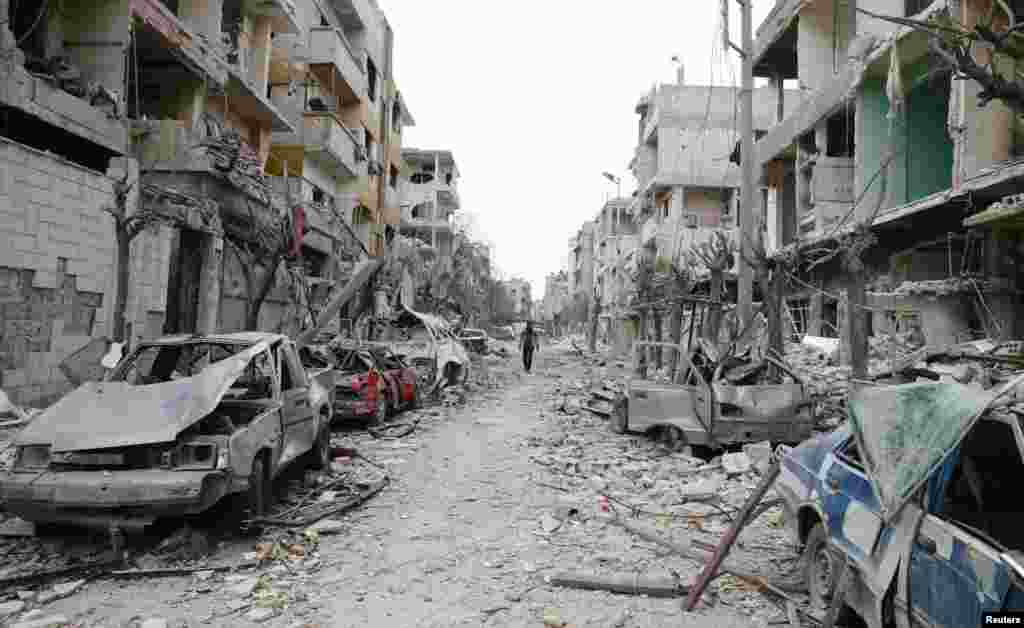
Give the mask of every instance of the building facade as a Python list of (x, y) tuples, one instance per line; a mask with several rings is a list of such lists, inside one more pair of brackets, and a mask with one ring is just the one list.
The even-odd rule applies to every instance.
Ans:
[(594, 301), (594, 273), (595, 225), (591, 220), (584, 223), (573, 238), (569, 242), (569, 257), (568, 280), (569, 301), (567, 305), (568, 313), (567, 321), (571, 330), (579, 332), (583, 330), (584, 324), (589, 318)]
[[(763, 206), (768, 245), (808, 250), (831, 244), (832, 237), (868, 220), (876, 242), (863, 256), (868, 268), (869, 333), (918, 329), (929, 344), (940, 345), (980, 336), (1016, 338), (1019, 306), (1019, 231), (985, 217), (964, 221), (1019, 190), (1022, 127), (1009, 108), (996, 100), (983, 107), (978, 102), (979, 85), (971, 80), (954, 80), (928, 55), (927, 34), (854, 10), (863, 7), (882, 15), (920, 19), (944, 13), (970, 28), (992, 12), (991, 1), (907, 2), (895, 0), (849, 3), (829, 1), (810, 4), (780, 0), (757, 34), (755, 72), (778, 83), (796, 78), (804, 87), (800, 104), (756, 142), (755, 166), (768, 190)], [(844, 285), (843, 270), (835, 262), (802, 272), (787, 301), (800, 332), (846, 338), (849, 321), (842, 296)], [(993, 62), (991, 51), (977, 50), (973, 53), (984, 63)]]
[(441, 258), (451, 257), (455, 228), (451, 218), (460, 208), (458, 189), (459, 172), (451, 151), (433, 150), (405, 149), (402, 154), (406, 167), (406, 173), (402, 178), (400, 189), (401, 223), (401, 233), (415, 237), (435, 248)]
[(564, 334), (566, 310), (569, 304), (569, 285), (568, 272), (561, 271), (547, 275), (545, 282), (545, 291), (542, 303), (542, 319), (552, 335), (560, 335)]
[[(121, 331), (130, 343), (167, 333), (202, 333), (252, 328), (290, 330), (310, 315), (310, 299), (326, 298), (330, 283), (358, 257), (383, 253), (387, 226), (400, 222), (397, 188), (401, 163), (401, 128), (413, 122), (392, 77), (393, 33), (373, 0), (239, 2), (234, 0), (129, 1), (98, 0), (73, 6), (0, 2), (0, 202), (3, 236), (11, 241), (0, 264), (6, 291), (0, 357), (1, 386), (19, 403), (48, 403), (69, 387), (58, 366), (67, 355), (93, 338)], [(124, 325), (114, 325), (120, 296), (125, 298)]]
[[(676, 84), (664, 84), (653, 87), (637, 104), (635, 112), (639, 115), (638, 142), (630, 168), (639, 186), (629, 208), (639, 229), (640, 243), (647, 255), (674, 260), (682, 251), (709, 240), (715, 230), (724, 229), (732, 232), (738, 227), (736, 223), (739, 181), (739, 168), (728, 159), (738, 138), (739, 88), (695, 86), (685, 84), (684, 70), (680, 66)], [(759, 128), (769, 125), (778, 117), (785, 102), (775, 90), (763, 88), (754, 92), (755, 125)], [(788, 107), (796, 106), (791, 97)]]

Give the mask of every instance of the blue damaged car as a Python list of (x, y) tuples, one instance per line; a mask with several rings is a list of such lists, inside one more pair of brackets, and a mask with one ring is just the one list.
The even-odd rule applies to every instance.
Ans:
[(825, 607), (834, 596), (844, 564), (851, 569), (841, 611), (858, 615), (870, 628), (920, 626), (957, 628), (981, 625), (984, 612), (1024, 611), (1024, 506), (1019, 500), (1024, 479), (1024, 431), (1015, 407), (999, 401), (1020, 379), (996, 392), (972, 387), (934, 382), (861, 388), (850, 395), (847, 425), (786, 452), (776, 487), (783, 500), (786, 525), (803, 549), (802, 567), (813, 606)]

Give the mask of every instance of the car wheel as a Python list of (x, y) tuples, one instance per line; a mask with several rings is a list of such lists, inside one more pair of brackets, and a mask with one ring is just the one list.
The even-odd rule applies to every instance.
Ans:
[(615, 403), (612, 413), (610, 417), (609, 424), (611, 431), (618, 434), (625, 434), (628, 429), (628, 400), (624, 397), (620, 397)]
[(313, 447), (309, 453), (309, 467), (315, 470), (320, 470), (329, 468), (331, 460), (331, 443), (329, 422), (325, 422), (318, 435)]
[(266, 515), (269, 510), (272, 499), (271, 484), (268, 477), (265, 455), (258, 455), (253, 462), (249, 480), (249, 485), (247, 497), (248, 510), (251, 517), (261, 517)]
[[(805, 580), (809, 594), (809, 602), (812, 608), (827, 609), (832, 602), (843, 566), (843, 561), (841, 555), (829, 545), (826, 531), (822, 523), (817, 523), (808, 536), (803, 555)], [(844, 604), (840, 611), (840, 623), (844, 623), (849, 616), (850, 609)]]

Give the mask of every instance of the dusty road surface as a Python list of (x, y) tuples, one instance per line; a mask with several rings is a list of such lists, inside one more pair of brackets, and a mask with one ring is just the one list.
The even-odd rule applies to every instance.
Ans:
[[(545, 616), (576, 627), (763, 626), (785, 622), (782, 611), (763, 597), (724, 577), (710, 586), (707, 605), (692, 614), (680, 611), (681, 598), (656, 598), (554, 587), (545, 580), (562, 571), (669, 576), (674, 571), (684, 583), (695, 577), (699, 564), (672, 556), (603, 520), (596, 493), (579, 479), (603, 468), (610, 488), (626, 498), (680, 483), (671, 464), (703, 464), (685, 456), (660, 452), (642, 439), (609, 434), (601, 419), (564, 404), (566, 397), (598, 374), (567, 355), (541, 351), (532, 375), (519, 374), (516, 359), (492, 364), (483, 384), (471, 388), (464, 404), (423, 409), (417, 431), (398, 439), (374, 439), (360, 430), (338, 433), (335, 444), (349, 446), (387, 470), (392, 484), (362, 507), (337, 518), (339, 528), (315, 537), (296, 531), (264, 530), (261, 537), (224, 539), (206, 561), (210, 565), (241, 564), (260, 542), (282, 541), (283, 550), (257, 567), (222, 573), (200, 572), (183, 576), (93, 580), (54, 591), (65, 579), (20, 592), (26, 603), (8, 622), (52, 619), (82, 626), (341, 626), (345, 627), (466, 626), (544, 626)], [(780, 569), (791, 566), (795, 554), (777, 528), (761, 525), (746, 561)], [(714, 543), (728, 523), (707, 518), (707, 525), (689, 526), (657, 519), (666, 534), (698, 534)], [(719, 492), (738, 491), (728, 503), (739, 504), (758, 480), (754, 474), (723, 483)], [(551, 465), (567, 450), (575, 457), (557, 471)], [(10, 590), (3, 608), (16, 608), (18, 599)], [(610, 447), (626, 456), (608, 462)], [(655, 520), (632, 512), (652, 528)], [(700, 481), (719, 482), (725, 478), (708, 477)]]

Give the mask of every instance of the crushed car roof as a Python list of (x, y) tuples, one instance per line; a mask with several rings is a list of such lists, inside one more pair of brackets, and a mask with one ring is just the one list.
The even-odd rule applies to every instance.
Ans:
[(54, 452), (88, 450), (161, 443), (173, 441), (179, 433), (194, 424), (214, 410), (254, 357), (270, 348), (267, 342), (259, 342), (234, 355), (209, 365), (194, 376), (150, 385), (133, 385), (122, 382), (89, 382), (74, 390), (44, 411), (17, 436), (17, 444), (49, 444)]
[(884, 519), (890, 520), (957, 446), (1000, 393), (960, 384), (927, 382), (887, 386), (867, 386), (851, 392), (848, 403), (849, 416), (870, 478), (880, 503)]

